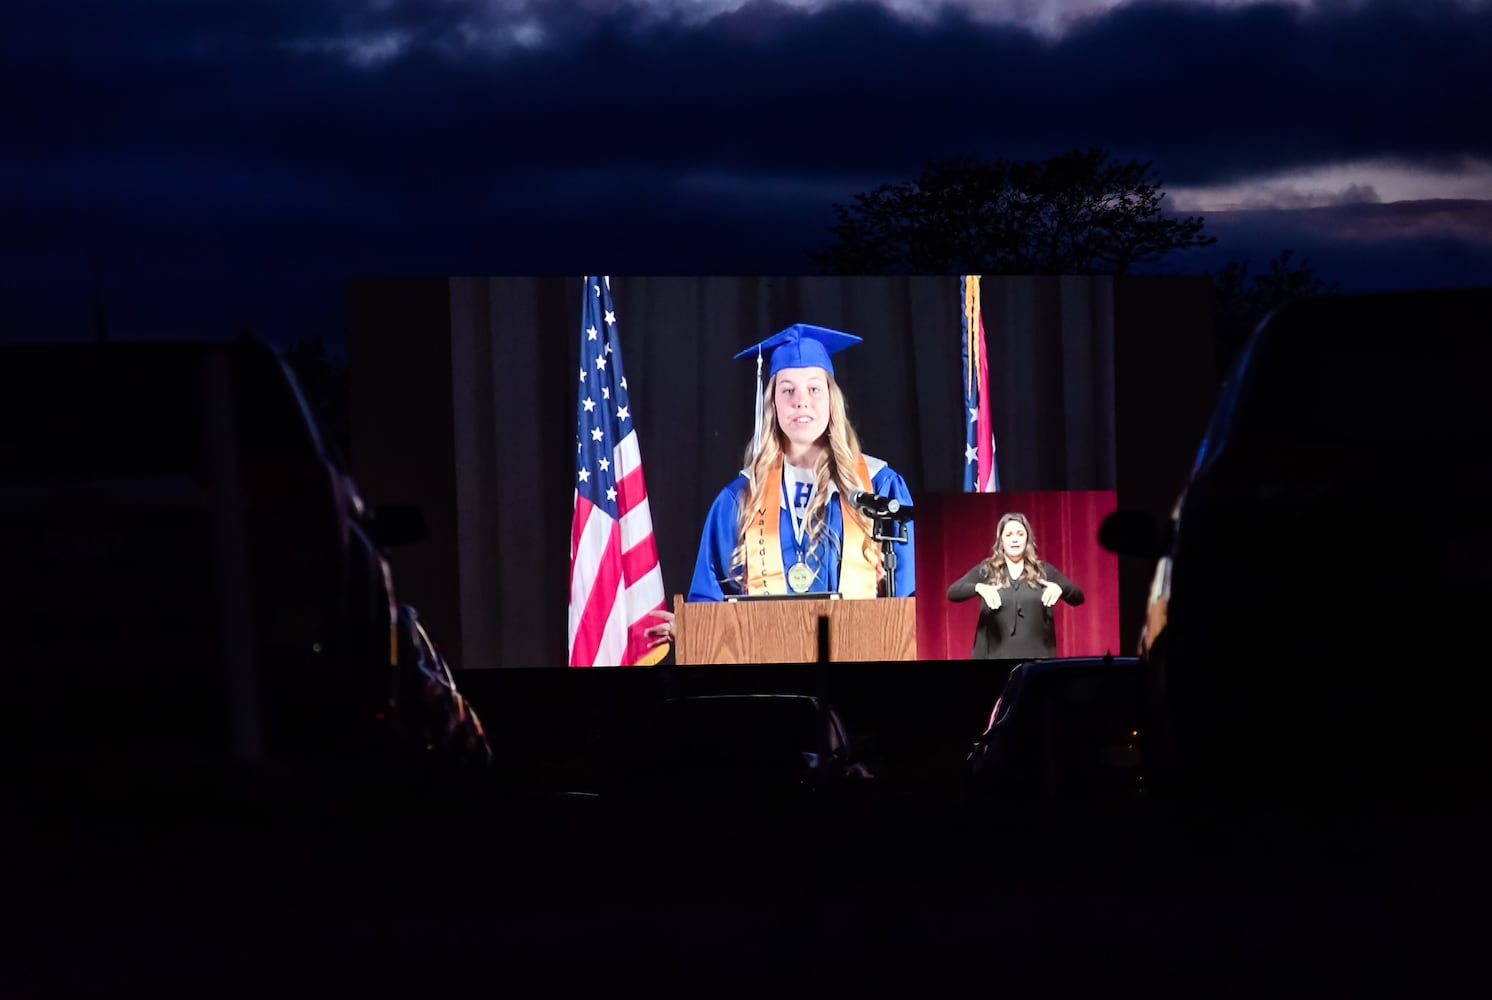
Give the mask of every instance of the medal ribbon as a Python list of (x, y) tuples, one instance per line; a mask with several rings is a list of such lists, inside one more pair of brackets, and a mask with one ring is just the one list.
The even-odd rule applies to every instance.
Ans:
[[(782, 556), (781, 521), (783, 463), (781, 459), (768, 471), (762, 494), (764, 504), (758, 508), (748, 526), (746, 552), (748, 594), (786, 594), (788, 590)], [(841, 491), (838, 499), (843, 527), (839, 593), (845, 598), (873, 598), (877, 596), (881, 562), (879, 549), (872, 548), (873, 560), (864, 555), (866, 535)], [(863, 456), (858, 456), (857, 474), (862, 489), (871, 489), (871, 478)]]

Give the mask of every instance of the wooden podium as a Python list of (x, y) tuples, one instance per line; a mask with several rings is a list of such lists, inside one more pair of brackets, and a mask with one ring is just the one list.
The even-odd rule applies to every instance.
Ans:
[(830, 661), (916, 660), (915, 597), (847, 600), (830, 598), (701, 602), (686, 602), (681, 594), (674, 597), (675, 660), (678, 665), (817, 662), (819, 619), (828, 618)]

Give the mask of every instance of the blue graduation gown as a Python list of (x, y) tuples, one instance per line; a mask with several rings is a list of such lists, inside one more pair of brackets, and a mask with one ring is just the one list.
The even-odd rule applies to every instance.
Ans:
[[(688, 601), (722, 601), (727, 594), (743, 594), (741, 583), (726, 578), (730, 558), (738, 543), (739, 510), (747, 495), (749, 480), (743, 471), (718, 494), (707, 515), (688, 597)], [(814, 551), (805, 553), (805, 561), (816, 574), (809, 592), (829, 593), (838, 590), (840, 570), (839, 550), (843, 524), (839, 503), (836, 498), (827, 508), (826, 528)], [(905, 480), (882, 461), (866, 455), (866, 463), (872, 477), (872, 489), (879, 495), (896, 499), (906, 506), (911, 506), (912, 499)], [(892, 543), (896, 553), (895, 592), (898, 597), (913, 596), (915, 588), (914, 524), (906, 522), (907, 542)], [(791, 511), (784, 506), (780, 510), (780, 535), (784, 570), (799, 560), (799, 553), (794, 537)]]

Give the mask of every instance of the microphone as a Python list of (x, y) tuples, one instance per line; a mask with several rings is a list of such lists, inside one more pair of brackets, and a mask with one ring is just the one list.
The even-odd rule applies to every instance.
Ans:
[(851, 495), (851, 499), (855, 506), (868, 515), (881, 518), (900, 513), (902, 519), (909, 519), (912, 509), (909, 505), (904, 507), (898, 499), (879, 496), (873, 492), (856, 490)]

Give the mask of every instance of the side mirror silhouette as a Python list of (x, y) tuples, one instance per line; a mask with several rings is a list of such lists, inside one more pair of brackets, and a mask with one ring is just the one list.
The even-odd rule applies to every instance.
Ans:
[(1162, 542), (1155, 517), (1151, 512), (1142, 510), (1117, 510), (1106, 516), (1100, 526), (1098, 537), (1099, 544), (1106, 550), (1120, 555), (1152, 560), (1159, 558), (1162, 554)]

